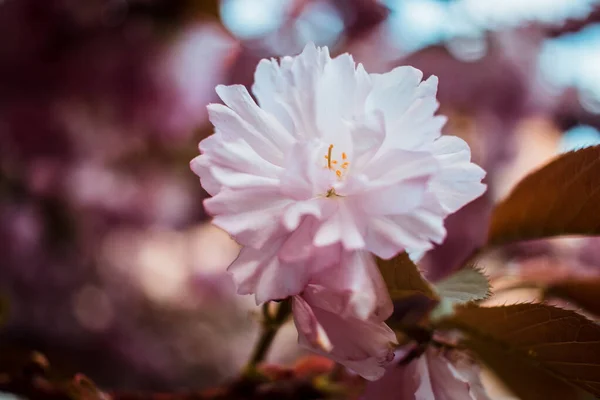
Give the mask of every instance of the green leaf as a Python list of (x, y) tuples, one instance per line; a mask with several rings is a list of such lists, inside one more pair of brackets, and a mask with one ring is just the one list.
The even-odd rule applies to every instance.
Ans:
[(380, 271), (386, 284), (392, 300), (399, 300), (416, 294), (420, 294), (433, 299), (437, 299), (437, 295), (431, 285), (425, 279), (415, 264), (410, 259), (407, 253), (404, 252), (390, 260), (377, 259), (377, 264)]
[(431, 319), (436, 320), (451, 315), (454, 311), (455, 306), (475, 301), (484, 300), (490, 296), (490, 285), (488, 279), (480, 270), (473, 266), (468, 266), (458, 271), (452, 275), (436, 284), (435, 288), (440, 298), (440, 303), (432, 312)]
[(489, 297), (490, 293), (490, 285), (487, 277), (478, 269), (472, 266), (468, 266), (458, 271), (452, 275), (436, 284), (435, 288), (439, 296), (449, 301), (454, 304), (464, 304), (473, 301), (483, 300)]
[(600, 277), (587, 278), (570, 279), (557, 282), (547, 287), (544, 291), (544, 297), (549, 298), (561, 298), (571, 303), (596, 316), (600, 316)]
[(600, 235), (600, 146), (594, 146), (561, 155), (547, 165), (525, 177), (495, 209), (492, 215), (488, 237), (488, 244), (493, 245), (505, 244), (509, 242), (563, 235)]
[(454, 316), (443, 321), (439, 327), (459, 329), (467, 335), (464, 344), (478, 355), (481, 360), (499, 376), (516, 395), (523, 399), (532, 400), (592, 398), (589, 394), (600, 396), (600, 328), (597, 324), (574, 312), (542, 304), (521, 304), (488, 308), (472, 306), (460, 308)]

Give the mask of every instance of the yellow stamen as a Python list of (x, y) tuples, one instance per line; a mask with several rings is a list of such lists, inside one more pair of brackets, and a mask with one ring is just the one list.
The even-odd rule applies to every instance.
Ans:
[(345, 160), (347, 159), (347, 156), (345, 152), (342, 152), (342, 159)]
[(328, 163), (328, 168), (331, 169), (331, 158), (333, 146), (331, 143), (328, 149), (328, 153), (327, 157)]
[(340, 176), (341, 178), (342, 174), (341, 170), (336, 170), (336, 174), (339, 178)]
[(348, 167), (349, 163), (350, 162), (345, 162), (340, 166), (344, 169), (346, 169)]

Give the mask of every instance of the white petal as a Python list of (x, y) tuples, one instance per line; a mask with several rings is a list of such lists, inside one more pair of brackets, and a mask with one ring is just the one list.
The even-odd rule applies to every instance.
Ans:
[(374, 217), (369, 222), (369, 228), (366, 240), (368, 249), (378, 256), (385, 259), (391, 258), (407, 248), (414, 249), (430, 245), (428, 240), (424, 240), (419, 236), (408, 231), (406, 226), (395, 222), (388, 217)]
[(243, 247), (238, 258), (229, 266), (228, 270), (232, 275), (239, 294), (250, 294), (255, 293), (257, 304), (271, 300), (283, 299), (300, 293), (306, 286), (310, 270), (301, 264), (287, 263), (280, 262), (276, 255), (282, 240), (278, 240), (261, 249), (255, 249), (247, 247)]
[(415, 68), (408, 66), (400, 66), (385, 74), (371, 74), (374, 87), (368, 99), (367, 108), (381, 110), (387, 118), (391, 119), (395, 116), (399, 116), (403, 114), (413, 102), (416, 95), (416, 91), (423, 75), (421, 71)]
[(348, 129), (343, 125), (352, 118), (354, 111), (354, 92), (356, 87), (355, 72), (355, 63), (352, 57), (348, 54), (342, 54), (334, 59), (326, 65), (318, 85), (316, 98), (317, 102), (317, 122), (324, 141), (329, 142), (334, 142), (340, 138), (339, 131)]
[(221, 133), (219, 131), (200, 142), (199, 146), (201, 153), (209, 158), (208, 164), (227, 168), (235, 171), (247, 173), (270, 178), (276, 178), (280, 175), (282, 168), (267, 161), (258, 155), (242, 138), (238, 138), (226, 140)]
[(296, 57), (282, 57), (279, 67), (275, 62), (262, 62), (257, 70), (253, 90), (261, 105), (265, 110), (278, 117), (285, 126), (293, 125), (293, 132), (296, 136), (301, 135), (306, 138), (317, 137), (319, 132), (316, 122), (316, 89), (326, 64), (331, 61), (328, 48), (316, 48), (314, 44), (308, 43), (302, 53)]
[(323, 198), (318, 198), (305, 201), (294, 202), (287, 207), (284, 213), (283, 220), (284, 226), (290, 231), (296, 229), (299, 225), (303, 217), (308, 215), (316, 217), (317, 219), (326, 218), (334, 211), (335, 204), (331, 200)]
[(291, 198), (298, 200), (307, 200), (326, 193), (330, 186), (333, 176), (331, 172), (326, 169), (326, 162), (323, 158), (327, 153), (327, 146), (315, 140), (310, 141), (295, 143), (286, 159), (287, 168), (281, 176), (281, 189), (282, 193)]
[(403, 214), (407, 213), (416, 208), (421, 204), (428, 187), (429, 177), (422, 177), (403, 181), (391, 186), (380, 188), (373, 188), (357, 196), (360, 205), (363, 211), (369, 215), (380, 215)]
[(260, 279), (256, 288), (256, 300), (257, 304), (272, 300), (278, 300), (287, 298), (287, 297), (296, 295), (302, 292), (308, 283), (310, 269), (306, 268), (305, 263), (290, 263), (281, 261), (279, 258), (270, 256), (266, 266), (262, 272)]
[(314, 237), (314, 245), (320, 247), (331, 245), (335, 243), (341, 242), (345, 249), (350, 250), (364, 248), (365, 244), (363, 231), (367, 228), (364, 223), (364, 219), (355, 213), (356, 209), (351, 210), (345, 202), (338, 199), (331, 199), (331, 201), (336, 203), (337, 209), (329, 218), (322, 222), (320, 227)]
[(219, 85), (216, 89), (217, 93), (227, 106), (232, 110), (245, 122), (254, 128), (259, 135), (260, 135), (275, 148), (285, 152), (293, 142), (293, 136), (278, 121), (275, 117), (269, 114), (259, 107), (253, 100), (245, 87), (241, 85), (230, 85), (232, 86)]
[(199, 176), (202, 187), (211, 195), (215, 195), (220, 191), (222, 187), (220, 183), (216, 180), (210, 171), (210, 167), (211, 163), (209, 157), (205, 155), (201, 155), (194, 158), (190, 163), (190, 167), (195, 174)]
[(284, 230), (281, 221), (284, 209), (289, 204), (289, 200), (276, 196), (276, 189), (248, 189), (246, 190), (224, 190), (211, 198), (204, 201), (205, 208), (209, 214), (214, 215), (213, 223), (233, 236), (240, 244), (257, 248), (261, 247), (275, 235), (282, 234)]
[(400, 182), (407, 179), (421, 178), (422, 177), (427, 178), (433, 176), (440, 168), (438, 161), (429, 153), (424, 151), (408, 151), (400, 149), (387, 149), (379, 155), (364, 169), (363, 174), (367, 176), (371, 187), (379, 187), (386, 186)]
[(439, 174), (431, 181), (431, 191), (435, 194), (443, 208), (450, 213), (454, 212), (480, 196), (485, 192), (486, 186), (480, 182), (485, 176), (485, 171), (475, 164), (470, 162), (470, 150), (467, 144), (462, 139), (452, 136), (443, 136), (434, 142), (433, 150), (436, 157), (442, 167)]

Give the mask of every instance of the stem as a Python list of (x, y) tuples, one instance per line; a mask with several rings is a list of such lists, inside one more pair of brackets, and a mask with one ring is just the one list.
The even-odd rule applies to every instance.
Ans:
[(270, 315), (267, 303), (263, 307), (263, 313), (264, 317), (261, 336), (256, 344), (249, 362), (246, 368), (247, 371), (254, 371), (259, 363), (261, 363), (265, 358), (279, 329), (286, 321), (291, 312), (291, 299), (287, 298), (279, 303), (274, 316)]

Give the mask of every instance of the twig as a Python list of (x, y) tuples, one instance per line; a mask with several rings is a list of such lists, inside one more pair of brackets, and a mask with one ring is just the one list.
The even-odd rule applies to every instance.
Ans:
[(264, 317), (261, 336), (254, 349), (251, 357), (246, 369), (247, 373), (253, 374), (256, 368), (265, 358), (279, 329), (285, 323), (291, 312), (291, 301), (289, 298), (279, 302), (275, 316), (270, 315), (268, 303), (263, 306), (263, 315)]

